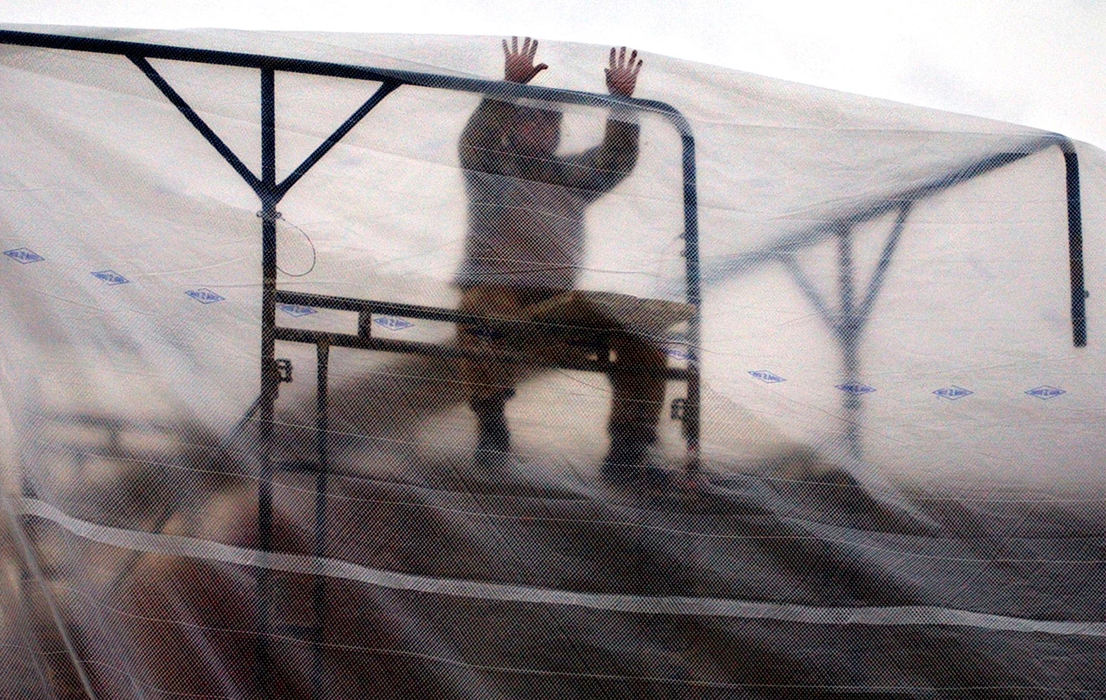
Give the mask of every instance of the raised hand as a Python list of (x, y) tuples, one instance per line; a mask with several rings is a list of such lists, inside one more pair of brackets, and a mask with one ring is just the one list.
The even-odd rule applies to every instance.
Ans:
[(544, 63), (534, 66), (534, 60), (538, 46), (538, 41), (525, 37), (521, 50), (519, 49), (517, 36), (511, 38), (510, 48), (505, 38), (502, 43), (505, 58), (504, 79), (511, 82), (522, 83), (527, 83), (540, 72), (549, 66)]
[(637, 77), (644, 62), (639, 59), (637, 50), (633, 50), (627, 61), (626, 46), (617, 51), (613, 46), (610, 51), (609, 62), (609, 67), (605, 69), (608, 90), (611, 95), (626, 97), (631, 97), (636, 86)]

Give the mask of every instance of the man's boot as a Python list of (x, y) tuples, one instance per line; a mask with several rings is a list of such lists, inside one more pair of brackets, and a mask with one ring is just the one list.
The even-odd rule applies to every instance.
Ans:
[(505, 403), (512, 393), (511, 394), (485, 399), (471, 401), (470, 404), (478, 420), (478, 438), (474, 461), (478, 468), (491, 468), (506, 465), (510, 450), (510, 435), (505, 416)]

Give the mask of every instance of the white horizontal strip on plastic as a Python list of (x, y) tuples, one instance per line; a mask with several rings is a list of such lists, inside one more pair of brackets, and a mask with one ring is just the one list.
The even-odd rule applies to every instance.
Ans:
[(962, 626), (1002, 631), (1097, 637), (1106, 637), (1106, 622), (1088, 622), (1027, 619), (932, 606), (830, 607), (748, 601), (723, 598), (585, 593), (538, 587), (416, 575), (371, 568), (336, 559), (256, 550), (189, 537), (114, 528), (75, 518), (40, 500), (25, 497), (20, 499), (22, 513), (48, 519), (75, 535), (91, 541), (137, 551), (279, 570), (294, 573), (324, 575), (396, 590), (503, 602), (575, 606), (622, 613), (761, 619), (810, 624), (849, 624), (895, 626), (926, 625)]

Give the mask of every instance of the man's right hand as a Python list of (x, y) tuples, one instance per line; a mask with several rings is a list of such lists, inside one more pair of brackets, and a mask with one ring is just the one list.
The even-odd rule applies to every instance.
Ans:
[(506, 39), (502, 42), (505, 58), (504, 79), (511, 82), (520, 83), (527, 83), (540, 72), (548, 68), (547, 64), (534, 65), (534, 59), (538, 46), (538, 41), (525, 37), (521, 50), (519, 49), (517, 36), (512, 38), (510, 48)]

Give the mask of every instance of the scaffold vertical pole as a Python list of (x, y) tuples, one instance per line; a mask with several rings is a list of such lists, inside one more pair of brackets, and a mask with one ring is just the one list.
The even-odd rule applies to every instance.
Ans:
[(262, 558), (258, 571), (257, 678), (259, 692), (264, 696), (269, 689), (270, 671), (269, 631), (272, 579), (264, 558), (272, 550), (273, 472), (273, 425), (274, 407), (279, 379), (275, 368), (276, 225), (276, 194), (275, 77), (273, 69), (261, 68), (262, 173), (262, 310), (260, 367), (261, 373), (261, 394), (259, 432), (260, 451), (258, 509), (259, 545)]

